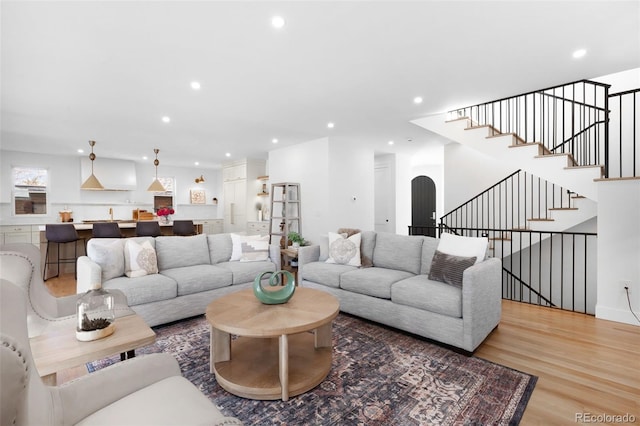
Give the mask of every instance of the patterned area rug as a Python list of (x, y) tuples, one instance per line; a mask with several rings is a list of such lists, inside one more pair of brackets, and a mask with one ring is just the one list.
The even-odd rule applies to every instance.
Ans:
[[(474, 357), (465, 356), (415, 337), (344, 314), (339, 314), (333, 325), (334, 349), (332, 370), (324, 381), (312, 391), (292, 398), (288, 401), (256, 401), (233, 396), (220, 387), (209, 370), (209, 326), (203, 316), (155, 328), (157, 339), (155, 344), (139, 349), (137, 353), (169, 352), (176, 357), (184, 375), (215, 403), (224, 414), (239, 418), (247, 425), (447, 425), (515, 425), (519, 423), (536, 382), (536, 377)], [(119, 355), (88, 364), (89, 372), (119, 361)]]

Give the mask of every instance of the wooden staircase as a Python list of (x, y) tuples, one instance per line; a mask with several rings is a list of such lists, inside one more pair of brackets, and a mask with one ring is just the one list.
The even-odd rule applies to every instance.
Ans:
[(515, 133), (501, 133), (493, 127), (488, 125), (476, 125), (469, 118), (465, 117), (447, 121), (445, 113), (415, 120), (412, 123), (479, 151), (559, 185), (592, 200), (597, 202), (597, 190), (594, 180), (602, 178), (604, 169), (601, 165), (591, 166), (579, 166), (571, 154), (553, 154), (540, 143), (527, 143)]

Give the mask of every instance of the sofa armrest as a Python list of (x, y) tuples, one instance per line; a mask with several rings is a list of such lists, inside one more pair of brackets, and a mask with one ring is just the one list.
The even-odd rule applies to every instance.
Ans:
[(307, 264), (318, 261), (320, 256), (320, 246), (316, 244), (317, 245), (301, 246), (298, 250), (298, 270), (297, 279), (298, 285), (301, 285), (303, 277), (303, 273), (304, 265)]
[(281, 261), (280, 246), (277, 244), (270, 244), (269, 247), (269, 256), (271, 261), (275, 264), (276, 268), (275, 270), (277, 271), (281, 269)]
[(318, 261), (320, 254), (320, 245), (311, 245), (309, 246), (303, 246), (298, 249), (298, 267), (301, 268), (305, 264)]
[[(76, 294), (83, 294), (91, 289), (93, 283), (100, 283), (102, 286), (101, 267), (87, 256), (80, 256), (77, 260), (77, 277)], [(109, 291), (114, 297), (117, 311), (116, 316), (122, 316), (134, 313), (128, 306), (128, 301), (126, 296), (121, 290), (109, 289)], [(64, 309), (71, 312), (68, 315), (75, 314), (75, 302), (78, 296), (77, 295), (66, 298), (59, 303), (66, 305)]]
[(502, 298), (502, 261), (497, 258), (488, 258), (482, 262), (475, 264), (464, 271), (462, 293), (462, 314), (464, 325), (465, 346), (473, 348), (468, 350), (473, 351), (498, 324), (501, 316)]
[(60, 404), (53, 404), (61, 407), (63, 420), (62, 424), (75, 424), (84, 418), (124, 397), (159, 381), (172, 376), (181, 376), (181, 372), (177, 361), (170, 354), (150, 354), (123, 361), (63, 384), (52, 390), (59, 400)]
[(92, 288), (92, 283), (102, 283), (101, 272), (102, 274), (101, 267), (87, 256), (80, 256), (77, 260), (77, 288), (76, 293), (83, 294)]

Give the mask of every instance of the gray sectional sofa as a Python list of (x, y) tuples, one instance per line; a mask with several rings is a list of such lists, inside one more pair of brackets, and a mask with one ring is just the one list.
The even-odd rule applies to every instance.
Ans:
[[(280, 254), (278, 245), (268, 246), (268, 259), (257, 261), (231, 261), (233, 246), (231, 234), (199, 235), (186, 237), (170, 236), (123, 238), (91, 238), (87, 244), (87, 256), (78, 257), (77, 293), (84, 293), (99, 281), (106, 290), (117, 289), (126, 295), (129, 306), (151, 326), (167, 323), (204, 313), (208, 304), (214, 299), (226, 294), (251, 287), (256, 276), (262, 272), (280, 270)], [(125, 243), (128, 239), (141, 244), (148, 241), (155, 250), (158, 272), (136, 277), (125, 276)]]
[(325, 262), (329, 256), (328, 238), (322, 238), (318, 245), (301, 247), (298, 252), (298, 273), (299, 285), (329, 292), (339, 298), (341, 311), (413, 333), (472, 353), (499, 323), (501, 315), (501, 263), (499, 259), (486, 257), (464, 270), (461, 288), (442, 282), (428, 279), (432, 261), (440, 240), (429, 237), (400, 235), (368, 231), (361, 233), (361, 257), (369, 260), (370, 267), (359, 267)]

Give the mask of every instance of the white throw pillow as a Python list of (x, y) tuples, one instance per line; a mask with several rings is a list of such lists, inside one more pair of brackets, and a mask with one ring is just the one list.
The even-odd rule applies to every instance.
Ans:
[(475, 263), (480, 263), (485, 259), (488, 245), (488, 239), (485, 237), (470, 237), (460, 236), (448, 233), (443, 233), (441, 234), (437, 250), (443, 253), (460, 257), (476, 257)]
[(145, 241), (140, 244), (127, 238), (124, 251), (125, 255), (125, 274), (129, 277), (139, 277), (158, 273), (157, 258), (155, 250), (149, 241)]
[(346, 234), (339, 234), (331, 232), (328, 233), (329, 243), (329, 256), (325, 263), (343, 264), (353, 266), (361, 266), (360, 246), (361, 242), (361, 233), (355, 234), (348, 238), (345, 237)]
[(125, 275), (124, 245), (124, 239), (119, 239), (114, 241), (106, 239), (94, 238), (87, 243), (87, 256), (93, 261), (101, 267), (101, 278), (103, 282), (118, 277)]
[(258, 235), (240, 235), (231, 233), (232, 243), (232, 253), (230, 261), (239, 261), (243, 262), (260, 261), (265, 261), (269, 259), (269, 235), (262, 236)]

